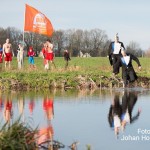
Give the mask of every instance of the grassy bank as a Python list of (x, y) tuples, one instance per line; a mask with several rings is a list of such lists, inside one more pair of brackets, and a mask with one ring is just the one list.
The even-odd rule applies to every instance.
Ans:
[[(111, 78), (112, 70), (112, 68), (109, 63), (108, 58), (104, 57), (90, 58), (72, 58), (70, 62), (69, 61), (69, 66), (67, 70), (64, 69), (65, 63), (63, 59), (63, 58), (58, 57), (60, 58), (55, 58), (56, 69), (52, 68), (48, 71), (44, 70), (43, 62), (43, 58), (35, 58), (35, 62), (36, 68), (34, 69), (30, 69), (29, 66), (28, 62), (28, 58), (25, 58), (24, 65), (24, 69), (20, 70), (17, 69), (17, 62), (15, 57), (13, 60), (12, 65), (12, 69), (10, 70), (7, 69), (5, 70), (3, 65), (0, 75), (0, 88), (3, 89), (29, 89), (34, 88), (38, 89), (53, 88), (85, 88), (106, 87), (122, 86), (119, 82), (121, 79), (121, 74), (118, 75), (118, 81)], [(142, 71), (138, 70), (137, 64), (134, 63), (134, 67), (136, 72), (139, 77), (138, 86), (145, 86), (146, 83), (148, 88), (149, 86), (150, 71), (149, 58), (140, 58), (140, 60), (142, 67)]]

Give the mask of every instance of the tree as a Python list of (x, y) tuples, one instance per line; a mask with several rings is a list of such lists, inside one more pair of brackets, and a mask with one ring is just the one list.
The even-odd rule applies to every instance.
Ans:
[(134, 55), (138, 57), (142, 57), (143, 53), (143, 52), (140, 47), (138, 43), (132, 41), (128, 44), (130, 45), (127, 45), (126, 50), (126, 52), (132, 53)]

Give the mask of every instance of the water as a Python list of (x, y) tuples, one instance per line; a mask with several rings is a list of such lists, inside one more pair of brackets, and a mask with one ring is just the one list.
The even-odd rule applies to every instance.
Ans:
[[(69, 149), (68, 147), (72, 142), (78, 141), (79, 143), (77, 146), (79, 150), (86, 150), (86, 145), (91, 145), (92, 150), (109, 149), (123, 150), (130, 149), (134, 149), (139, 150), (143, 149), (148, 149), (150, 142), (150, 122), (149, 118), (150, 108), (150, 102), (149, 98), (150, 94), (150, 90), (138, 89), (129, 89), (125, 90), (121, 89), (113, 90), (91, 91), (79, 91), (81, 92), (73, 91), (65, 91), (43, 92), (23, 92), (25, 93), (17, 92), (4, 92), (0, 93), (0, 119), (3, 123), (6, 121), (12, 122), (14, 120), (22, 113), (22, 119), (20, 120), (31, 123), (33, 127), (39, 126), (39, 129), (43, 129), (49, 127), (50, 133), (50, 137), (61, 142), (66, 146), (64, 149)], [(109, 123), (108, 119), (113, 120), (114, 116), (120, 112), (123, 114), (123, 112), (130, 112), (132, 109), (132, 118), (129, 118), (126, 114), (126, 121), (129, 121), (131, 123), (127, 123), (124, 130), (120, 127), (116, 135), (114, 129), (114, 124), (119, 124), (114, 121), (110, 121)], [(112, 111), (110, 111), (111, 105), (113, 105)], [(127, 107), (128, 105), (128, 111), (124, 111)]]

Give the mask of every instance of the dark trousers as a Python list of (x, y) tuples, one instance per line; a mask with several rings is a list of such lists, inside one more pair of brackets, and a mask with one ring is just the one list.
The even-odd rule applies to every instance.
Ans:
[(125, 85), (127, 85), (129, 80), (129, 82), (135, 82), (133, 81), (137, 80), (137, 76), (133, 68), (132, 67), (130, 68), (122, 67), (122, 77)]
[(113, 69), (113, 73), (118, 74), (120, 69), (120, 65), (121, 67), (120, 62), (120, 54), (112, 54), (112, 63)]

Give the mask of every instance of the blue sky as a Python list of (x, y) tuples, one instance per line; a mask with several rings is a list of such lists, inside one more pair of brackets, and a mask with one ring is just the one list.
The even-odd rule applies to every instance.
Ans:
[(150, 46), (150, 0), (1, 0), (0, 17), (0, 27), (5, 28), (9, 26), (18, 28), (23, 30), (24, 20), (24, 15), (25, 3), (37, 9), (46, 15), (51, 21), (55, 30), (64, 29), (86, 29), (88, 30), (98, 28), (104, 30), (110, 39), (114, 41), (114, 35), (119, 32), (120, 41), (122, 41), (126, 47), (129, 43), (129, 42), (133, 41), (138, 43), (143, 50), (147, 50)]

